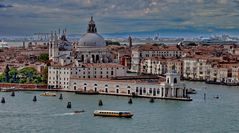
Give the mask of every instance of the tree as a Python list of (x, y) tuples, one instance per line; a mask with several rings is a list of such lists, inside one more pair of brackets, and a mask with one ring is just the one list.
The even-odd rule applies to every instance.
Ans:
[(11, 69), (10, 67), (9, 76), (11, 84), (12, 82), (15, 83), (17, 82), (17, 73), (18, 73), (17, 69), (12, 67)]
[(38, 56), (38, 61), (44, 62), (48, 61), (49, 57), (50, 56), (46, 53), (42, 53), (44, 54), (40, 54), (39, 58)]
[(3, 72), (1, 75), (0, 73), (0, 82), (4, 82), (5, 80), (5, 76)]
[(27, 83), (32, 83), (34, 79), (34, 78), (37, 74), (37, 70), (35, 68), (31, 67), (28, 67), (24, 68), (20, 70), (19, 71), (19, 75), (21, 78), (22, 82), (25, 81)]
[(18, 70), (15, 68), (10, 68), (10, 70), (8, 66), (6, 66), (4, 73), (0, 74), (0, 82), (17, 83), (32, 83), (37, 84), (42, 83), (46, 84), (47, 82), (48, 75), (48, 71), (47, 66), (44, 70), (42, 74), (37, 73), (37, 70), (35, 68), (31, 67), (26, 67), (19, 70)]
[(7, 63), (4, 73), (5, 71), (5, 82), (7, 82), (8, 83), (10, 79), (9, 72), (10, 70), (8, 65)]
[(48, 67), (45, 67), (42, 73), (42, 79), (43, 81), (42, 82), (46, 84), (48, 79)]
[(17, 73), (14, 73), (13, 80), (14, 83), (18, 82), (17, 81)]

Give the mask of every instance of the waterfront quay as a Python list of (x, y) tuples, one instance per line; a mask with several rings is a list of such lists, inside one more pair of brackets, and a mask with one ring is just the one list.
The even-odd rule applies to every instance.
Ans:
[(106, 93), (107, 92), (101, 91), (87, 91), (77, 90), (59, 89), (51, 89), (47, 88), (47, 85), (43, 85), (27, 84), (16, 84), (4, 83), (0, 83), (0, 91), (3, 92), (7, 92), (24, 91), (33, 91), (50, 92), (69, 92), (77, 94), (86, 95), (105, 95), (129, 97), (138, 98), (147, 98), (160, 99), (171, 100), (188, 101), (192, 101), (188, 94), (184, 94), (188, 96), (186, 97), (176, 97), (169, 96), (171, 97), (163, 96), (165, 97), (156, 96), (152, 96), (148, 94), (146, 95), (136, 95), (137, 93), (134, 95), (123, 93), (117, 93), (110, 91)]
[[(194, 101), (188, 102), (184, 102), (172, 100), (167, 100), (155, 99), (155, 103), (150, 103), (149, 99), (141, 98), (132, 98), (133, 104), (128, 104), (129, 97), (123, 97), (99, 95), (77, 95), (73, 93), (65, 92), (56, 92), (57, 96), (55, 97), (50, 97), (38, 96), (43, 92), (37, 91), (21, 91), (15, 92), (15, 97), (11, 97), (11, 92), (0, 92), (0, 97), (5, 97), (6, 103), (4, 104), (0, 104), (0, 114), (1, 132), (7, 132), (20, 133), (27, 132), (52, 133), (56, 132), (60, 133), (67, 132), (93, 132), (97, 131), (98, 133), (113, 132), (117, 133), (128, 132), (132, 133), (145, 132), (151, 133), (156, 132), (177, 133), (194, 132), (238, 132), (238, 120), (239, 118), (237, 108), (239, 105), (239, 91), (237, 87), (231, 86), (212, 85), (199, 82), (184, 82), (191, 88), (196, 88), (197, 94), (191, 96)], [(133, 112), (134, 114), (132, 119), (102, 117), (94, 117), (93, 112), (98, 109), (113, 110), (126, 110)], [(72, 103), (72, 109), (66, 109), (67, 101)], [(72, 113), (77, 110), (85, 110), (85, 112), (78, 114)], [(97, 102), (101, 99), (103, 102), (103, 106), (99, 106)], [(32, 99), (36, 94), (37, 98), (37, 102), (33, 102)], [(63, 96), (63, 100), (58, 99), (61, 93)], [(206, 93), (206, 99), (204, 99), (203, 93)], [(213, 98), (218, 95), (219, 99)]]

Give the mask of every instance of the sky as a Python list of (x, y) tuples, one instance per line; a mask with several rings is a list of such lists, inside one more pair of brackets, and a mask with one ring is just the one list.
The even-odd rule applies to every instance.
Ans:
[(103, 34), (131, 34), (136, 33), (147, 34), (172, 35), (178, 36), (183, 35), (195, 35), (218, 34), (226, 33), (235, 35), (239, 35), (239, 0), (0, 0), (0, 35), (30, 35), (37, 32), (48, 32), (56, 30), (59, 28), (67, 28), (68, 33), (75, 34), (83, 34), (86, 30), (90, 16), (93, 16), (99, 32)]

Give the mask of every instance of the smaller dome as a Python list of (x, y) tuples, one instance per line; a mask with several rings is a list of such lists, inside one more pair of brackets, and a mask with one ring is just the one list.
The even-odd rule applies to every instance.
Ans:
[(94, 47), (99, 47), (106, 46), (106, 43), (104, 39), (100, 34), (96, 33), (86, 33), (82, 35), (79, 41), (79, 46)]

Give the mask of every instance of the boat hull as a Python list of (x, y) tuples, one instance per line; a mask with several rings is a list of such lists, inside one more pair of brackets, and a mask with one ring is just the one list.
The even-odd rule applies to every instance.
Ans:
[(131, 112), (125, 111), (108, 111), (102, 110), (98, 110), (94, 112), (94, 116), (98, 116), (109, 117), (121, 117), (128, 118), (132, 118), (133, 114)]
[(40, 94), (40, 96), (48, 96), (55, 97), (57, 95), (54, 93), (45, 92), (45, 93)]
[(115, 117), (128, 118), (132, 118), (134, 116), (132, 115), (124, 115), (126, 116), (122, 115), (106, 115), (98, 114), (94, 114), (94, 116), (98, 116), (107, 117)]

